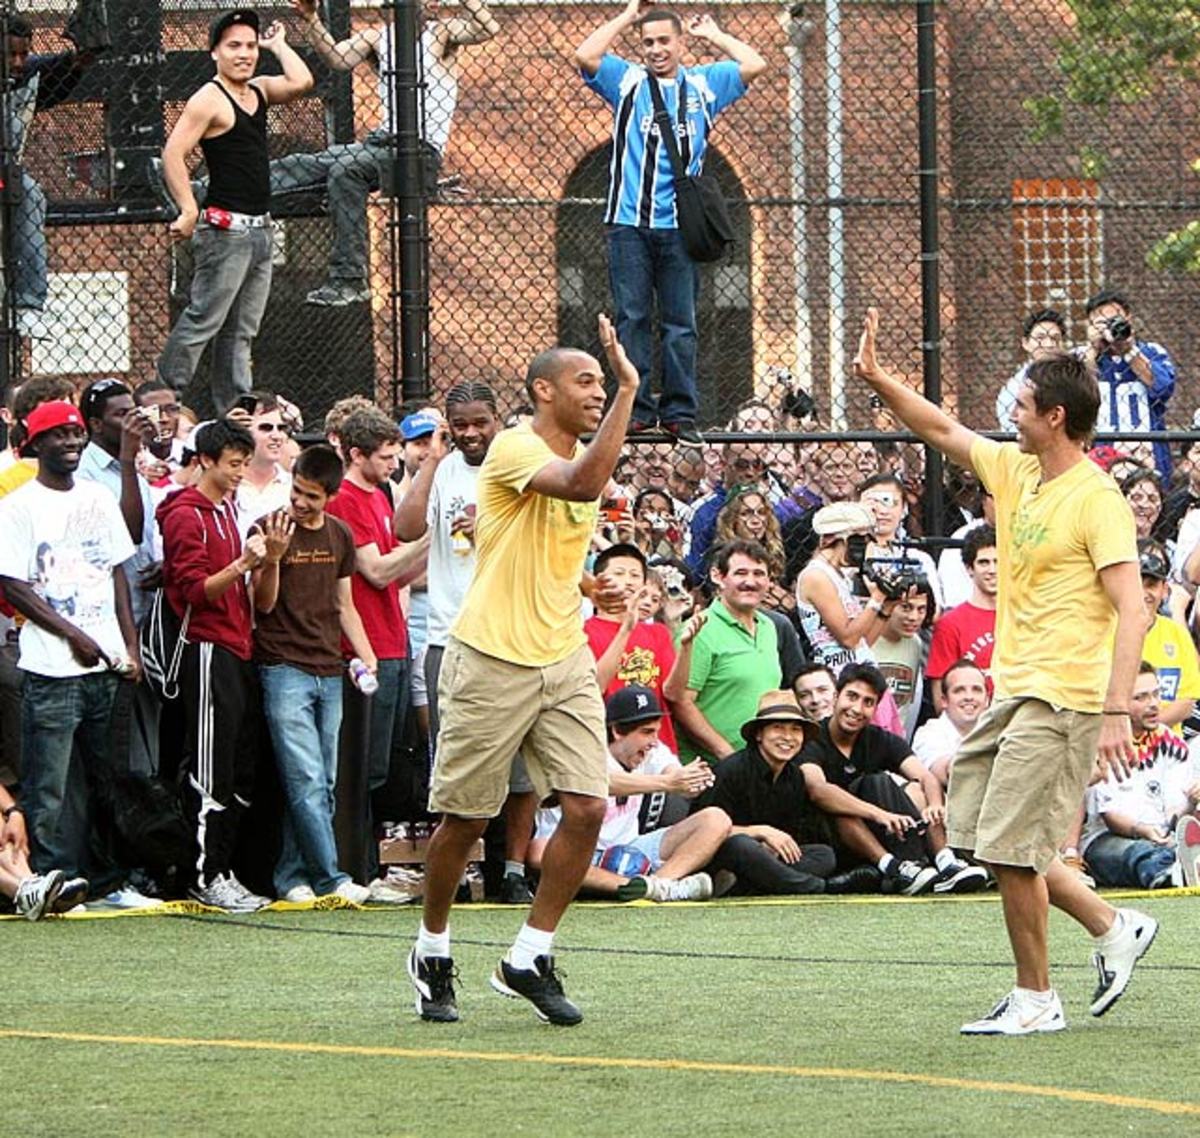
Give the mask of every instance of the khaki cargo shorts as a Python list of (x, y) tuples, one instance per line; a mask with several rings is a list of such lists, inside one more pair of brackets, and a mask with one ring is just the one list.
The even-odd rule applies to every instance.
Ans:
[(429, 810), (469, 818), (490, 818), (499, 814), (507, 796), (514, 757), (520, 751), (533, 787), (541, 800), (558, 791), (603, 798), (608, 797), (607, 752), (603, 702), (597, 682), (594, 657), (585, 643), (567, 659), (545, 667), (524, 667), (486, 655), (451, 637), (444, 654), (437, 688), (441, 719), (430, 789)]
[(951, 768), (947, 800), (947, 836), (950, 846), (970, 852), (982, 862), (1031, 868), (1043, 874), (1051, 864), (1082, 802), (1094, 766), (1102, 716), (1059, 708), (1031, 697), (996, 701), (962, 743)]

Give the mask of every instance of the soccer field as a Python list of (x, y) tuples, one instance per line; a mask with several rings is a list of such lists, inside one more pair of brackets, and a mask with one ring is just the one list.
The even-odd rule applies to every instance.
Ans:
[(957, 1026), (986, 1012), (1012, 983), (999, 907), (994, 897), (573, 907), (559, 936), (559, 962), (586, 1021), (574, 1030), (542, 1026), (527, 1005), (503, 1000), (487, 986), (488, 974), (521, 921), (521, 911), (489, 906), (459, 908), (453, 919), (462, 1021), (454, 1026), (418, 1021), (402, 965), (420, 914), (415, 910), (266, 912), (246, 917), (184, 915), (3, 923), (7, 987), (0, 1050), (7, 1094), (0, 1132), (13, 1135), (605, 1135), (967, 1135), (1194, 1135), (1200, 1132), (1197, 1001), (1200, 900), (1193, 891), (1136, 900), (1163, 925), (1124, 998), (1100, 1021), (1086, 1014), (1094, 979), (1087, 938), (1062, 916), (1052, 916), (1050, 950), (1070, 1029), (1058, 1035), (1010, 1039), (962, 1039)]

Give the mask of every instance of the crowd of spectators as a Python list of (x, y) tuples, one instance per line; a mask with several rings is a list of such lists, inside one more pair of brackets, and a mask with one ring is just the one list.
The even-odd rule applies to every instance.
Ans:
[[(339, 402), (309, 434), (289, 400), (264, 390), (220, 419), (197, 423), (167, 383), (101, 379), (79, 392), (65, 379), (32, 378), (8, 400), (9, 445), (0, 464), (0, 573), (9, 612), (0, 678), (0, 892), (29, 918), (82, 905), (133, 909), (181, 896), (234, 912), (334, 895), (351, 904), (409, 899), (379, 855), (378, 839), (396, 821), (419, 822), (442, 709), (455, 680), (440, 673), (448, 633), (473, 575), (476, 476), (504, 422), (491, 388), (471, 381), (393, 418), (359, 395)], [(946, 849), (942, 800), (959, 743), (988, 707), (998, 579), (992, 497), (970, 472), (948, 472), (946, 538), (922, 532), (920, 452), (847, 441), (778, 443), (787, 412), (754, 399), (728, 425), (744, 438), (718, 445), (631, 439), (603, 499), (579, 612), (608, 704), (612, 800), (585, 891), (664, 902), (726, 893), (955, 892), (986, 887), (987, 874)], [(1147, 624), (1143, 669), (1132, 697), (1140, 762), (1130, 783), (1093, 786), (1063, 844), (1062, 859), (1089, 880), (1152, 887), (1195, 880), (1199, 671), (1195, 593), (1200, 577), (1200, 468), (1188, 443), (1165, 471), (1160, 454), (1095, 446), (1090, 457), (1119, 479), (1137, 522)], [(528, 902), (555, 812), (539, 806), (517, 755), (491, 852), (493, 890), (506, 902)], [(1025, 328), (1031, 357), (1062, 321), (1042, 311)]]

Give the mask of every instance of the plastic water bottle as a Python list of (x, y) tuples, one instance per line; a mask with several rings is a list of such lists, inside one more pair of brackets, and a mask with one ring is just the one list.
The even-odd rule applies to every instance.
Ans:
[(377, 677), (370, 671), (361, 658), (355, 657), (349, 663), (348, 668), (351, 681), (362, 694), (369, 696), (377, 692), (379, 685)]

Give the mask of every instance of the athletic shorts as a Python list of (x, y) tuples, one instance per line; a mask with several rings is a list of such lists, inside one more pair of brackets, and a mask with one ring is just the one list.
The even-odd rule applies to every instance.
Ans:
[(423, 644), (414, 657), (410, 671), (410, 698), (411, 706), (415, 708), (427, 707), (429, 703), (425, 675), (425, 660), (428, 646)]
[[(649, 873), (657, 872), (665, 862), (660, 849), (670, 827), (663, 827), (637, 836), (634, 840), (622, 844), (622, 848), (636, 850), (648, 859), (650, 864)], [(592, 866), (599, 866), (608, 849), (598, 849), (594, 854), (592, 861)]]
[(947, 835), (950, 846), (968, 851), (985, 863), (1031, 868), (1042, 874), (1046, 872), (1084, 799), (1095, 760), (1102, 716), (1056, 707), (1031, 697), (997, 701), (988, 709), (962, 743), (951, 769), (947, 800)]
[(430, 792), (429, 810), (469, 818), (490, 818), (498, 815), (508, 794), (514, 757), (520, 751), (533, 789), (543, 801), (556, 791), (606, 799), (608, 795), (607, 752), (603, 703), (596, 676), (594, 657), (586, 643), (564, 660), (544, 667), (521, 666), (486, 655), (450, 636), (443, 658), (437, 690), (441, 721)]

